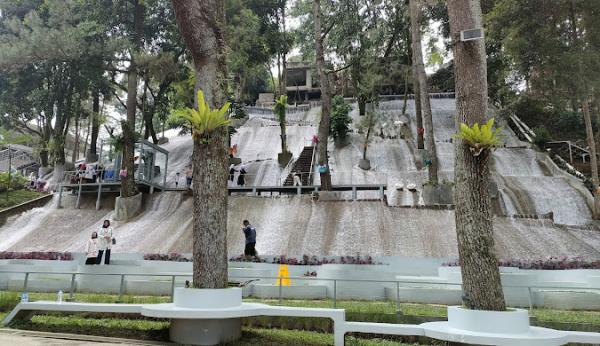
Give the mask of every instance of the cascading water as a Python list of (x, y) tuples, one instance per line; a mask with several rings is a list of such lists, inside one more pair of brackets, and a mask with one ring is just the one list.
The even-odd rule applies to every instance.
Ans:
[[(244, 242), (240, 229), (242, 220), (249, 219), (258, 229), (257, 249), (262, 254), (279, 254), (342, 255), (357, 254), (456, 257), (454, 211), (390, 207), (382, 202), (312, 202), (309, 198), (280, 196), (276, 198), (232, 196), (229, 203), (228, 241), (230, 255), (241, 254)], [(376, 133), (367, 153), (373, 169), (365, 172), (356, 166), (364, 144), (363, 136), (355, 131), (350, 134), (347, 146), (339, 148), (330, 147), (331, 168), (334, 182), (342, 184), (369, 184), (384, 183), (393, 190), (396, 184), (416, 184), (418, 192), (388, 190), (389, 205), (413, 206), (419, 204), (422, 184), (427, 181), (427, 170), (419, 170), (421, 158), (411, 139), (402, 139), (392, 133), (403, 101), (381, 102), (388, 126), (382, 139)], [(563, 178), (554, 175), (537, 160), (537, 152), (526, 148), (506, 148), (496, 150), (492, 167), (507, 214), (540, 214), (552, 211), (557, 223), (580, 224), (590, 218), (584, 197)], [(62, 202), (64, 209), (46, 208), (34, 209), (12, 218), (0, 230), (0, 249), (21, 251), (38, 250), (82, 251), (91, 232), (99, 228), (103, 219), (111, 219), (114, 197), (106, 197), (102, 202), (103, 209), (95, 211), (95, 197), (85, 195), (80, 209), (74, 209), (75, 196), (64, 194)], [(162, 192), (146, 196), (143, 213), (126, 223), (115, 222), (116, 252), (191, 252), (192, 198), (180, 192)], [(600, 233), (586, 229), (557, 226), (549, 220), (511, 219), (498, 216), (495, 220), (497, 248), (500, 257), (529, 257), (555, 255), (577, 255), (600, 259)], [(281, 168), (277, 163), (277, 154), (280, 150), (280, 129), (276, 122), (262, 119), (250, 119), (232, 138), (232, 144), (238, 144), (238, 155), (246, 166), (248, 184), (276, 185), (281, 178)], [(454, 100), (434, 99), (432, 105), (441, 180), (453, 181), (453, 146), (450, 140), (454, 131)], [(167, 180), (172, 182), (176, 171), (181, 171), (191, 162), (192, 144), (190, 136), (177, 136), (176, 131), (168, 131), (170, 142), (164, 146), (170, 153)], [(288, 125), (288, 147), (296, 157), (317, 132), (318, 108), (305, 114), (305, 120), (314, 125)], [(414, 101), (408, 101), (408, 124), (415, 138)], [(510, 145), (520, 144), (507, 130)], [(351, 115), (355, 124), (361, 119), (354, 109)], [(363, 194), (368, 198), (377, 197), (377, 192)]]

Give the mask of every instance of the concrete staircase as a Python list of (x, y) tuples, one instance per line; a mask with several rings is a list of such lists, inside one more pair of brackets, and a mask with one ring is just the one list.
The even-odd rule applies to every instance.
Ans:
[(293, 186), (294, 182), (293, 177), (293, 172), (301, 173), (301, 177), (302, 185), (305, 186), (312, 184), (312, 174), (310, 174), (313, 170), (313, 162), (314, 146), (305, 146), (302, 151), (298, 158), (294, 164), (290, 172), (284, 183), (284, 186)]

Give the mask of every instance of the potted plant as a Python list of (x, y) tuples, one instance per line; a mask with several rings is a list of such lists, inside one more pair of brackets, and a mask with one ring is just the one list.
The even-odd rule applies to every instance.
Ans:
[(345, 145), (347, 141), (348, 134), (352, 120), (349, 115), (351, 108), (344, 100), (342, 96), (336, 95), (332, 100), (332, 109), (330, 129), (330, 134), (333, 139), (336, 146), (341, 147)]

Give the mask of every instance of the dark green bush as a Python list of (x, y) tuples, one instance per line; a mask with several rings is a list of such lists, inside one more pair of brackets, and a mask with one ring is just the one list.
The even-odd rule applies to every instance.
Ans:
[(17, 190), (24, 188), (28, 184), (28, 180), (20, 174), (16, 173), (12, 173), (10, 177), (10, 185), (9, 182), (9, 176), (8, 172), (0, 172), (0, 188), (5, 189), (9, 187), (10, 189)]
[(546, 127), (542, 126), (537, 126), (532, 129), (536, 136), (534, 138), (534, 144), (536, 144), (539, 148), (543, 149), (546, 143), (550, 141), (551, 141), (551, 137), (550, 133)]
[(353, 122), (349, 115), (351, 108), (344, 100), (342, 96), (336, 95), (332, 101), (332, 110), (330, 128), (330, 134), (334, 141), (338, 142), (342, 142), (346, 139), (347, 135), (350, 130), (350, 124)]

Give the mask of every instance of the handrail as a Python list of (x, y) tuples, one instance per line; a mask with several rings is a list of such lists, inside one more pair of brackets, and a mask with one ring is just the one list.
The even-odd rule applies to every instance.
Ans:
[(311, 166), (310, 164), (311, 169), (309, 174), (308, 179), (309, 184), (312, 184), (314, 179), (313, 176), (314, 169), (315, 159), (318, 149), (318, 145), (312, 145), (313, 149), (313, 151), (311, 161)]
[[(77, 288), (75, 284), (77, 275), (100, 276), (120, 276), (119, 298), (123, 296), (125, 289), (125, 277), (129, 276), (136, 277), (142, 276), (151, 277), (171, 277), (171, 297), (173, 297), (176, 278), (188, 278), (193, 276), (192, 272), (188, 274), (182, 273), (94, 273), (70, 271), (60, 272), (36, 271), (22, 271), (0, 270), (0, 274), (24, 274), (23, 292), (27, 292), (29, 276), (32, 274), (57, 275), (71, 275), (71, 289), (69, 293), (72, 299)], [(437, 282), (433, 281), (429, 282), (421, 280), (404, 280), (394, 279), (386, 280), (364, 279), (341, 279), (298, 276), (289, 277), (290, 280), (299, 280), (325, 282), (333, 283), (336, 288), (338, 282), (369, 283), (395, 284), (397, 292), (397, 303), (399, 308), (400, 301), (399, 298), (400, 284), (421, 285), (413, 288), (428, 288), (422, 285), (430, 286), (434, 285), (451, 286), (458, 286), (462, 287), (462, 283), (450, 282)], [(502, 288), (520, 288), (528, 290), (528, 294), (530, 309), (533, 309), (533, 304), (532, 289), (557, 289), (580, 290), (589, 290), (600, 291), (600, 288), (575, 286), (531, 285), (527, 284), (523, 285), (510, 285), (502, 284)], [(234, 275), (228, 277), (231, 279), (252, 279), (281, 280), (280, 276), (260, 276), (248, 274), (250, 275)], [(337, 290), (333, 290), (333, 303), (335, 307), (337, 297)], [(282, 298), (282, 291), (280, 288), (279, 293), (280, 302)]]
[[(192, 277), (193, 273), (141, 273), (98, 273), (71, 271), (58, 272), (52, 271), (26, 271), (0, 270), (0, 274), (39, 274), (62, 275), (115, 276), (138, 276), (173, 277)], [(408, 280), (390, 279), (386, 280), (366, 279), (346, 279), (299, 276), (289, 276), (289, 279), (294, 280), (319, 281), (357, 282), (374, 283), (402, 283), (415, 284), (438, 285), (443, 285), (462, 286), (462, 283), (450, 282), (430, 282), (419, 280)], [(572, 286), (532, 285), (518, 285), (502, 284), (503, 287), (514, 288), (539, 288), (562, 289), (566, 288), (571, 289), (600, 290), (600, 288), (577, 286)], [(250, 275), (230, 275), (229, 278), (239, 278), (243, 279), (247, 278), (260, 279), (279, 279), (279, 276), (262, 276), (248, 274)], [(246, 269), (244, 268), (230, 268), (233, 269)], [(187, 264), (192, 262), (183, 262)]]

